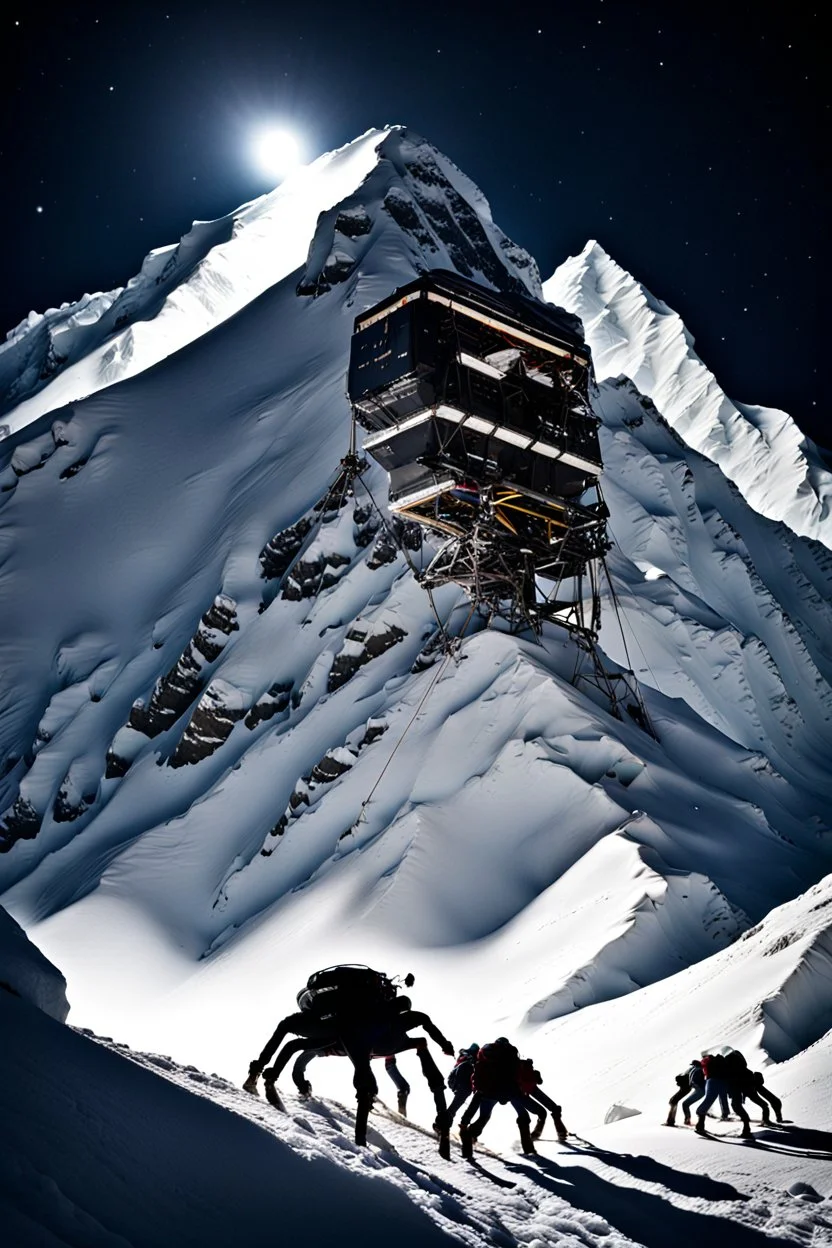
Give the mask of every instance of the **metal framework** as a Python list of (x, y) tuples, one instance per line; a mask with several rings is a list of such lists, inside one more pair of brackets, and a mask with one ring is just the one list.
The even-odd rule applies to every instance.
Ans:
[(389, 473), (391, 511), (422, 525), (445, 540), (420, 578), (428, 590), (450, 582), (459, 584), (488, 616), (505, 618), (512, 629), (540, 631), (543, 621), (552, 620), (572, 633), (593, 668), (579, 676), (602, 690), (617, 714), (618, 703), (640, 698), (603, 668), (595, 646), (600, 622), (599, 568), (609, 544), (606, 531), (607, 512), (598, 484), (602, 469), (596, 419), (589, 402), (590, 359), (577, 318), (518, 293), (493, 292), (450, 272), (432, 270), (355, 319), (348, 387), (353, 413), (353, 454), (356, 423), (366, 432), (362, 448)]

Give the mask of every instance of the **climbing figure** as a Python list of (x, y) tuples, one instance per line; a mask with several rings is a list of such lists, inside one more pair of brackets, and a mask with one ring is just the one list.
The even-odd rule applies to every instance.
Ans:
[[(681, 1100), (684, 1125), (691, 1125), (691, 1107), (705, 1096), (706, 1084), (706, 1077), (703, 1063), (706, 1059), (704, 1054), (702, 1060), (692, 1059), (688, 1070), (676, 1076), (677, 1092), (670, 1098), (668, 1116), (664, 1125), (676, 1126), (676, 1110)], [(727, 1088), (718, 1093), (722, 1120), (726, 1120), (730, 1117)]]
[[(704, 1096), (705, 1086), (705, 1081), (700, 1061), (693, 1061), (688, 1070), (675, 1076), (677, 1087), (676, 1091), (669, 1101), (668, 1113), (665, 1125), (675, 1127), (677, 1107), (682, 1098), (687, 1097), (686, 1104), (690, 1099), (701, 1088), (698, 1098)], [(685, 1111), (684, 1118), (686, 1125), (690, 1123), (689, 1111)], [(696, 1077), (697, 1083), (693, 1082)]]
[[(252, 1062), (243, 1088), (256, 1095), (258, 1078), (263, 1073), (266, 1097), (275, 1108), (284, 1109), (274, 1084), (291, 1057), (305, 1050), (327, 1048), (343, 1051), (353, 1064), (357, 1106), (355, 1134), (356, 1143), (365, 1144), (368, 1116), (378, 1089), (370, 1064), (373, 1057), (387, 1057), (407, 1049), (415, 1049), (423, 1072), (434, 1097), (440, 1129), (439, 1154), (448, 1156), (450, 1150), (443, 1078), (431, 1055), (425, 1036), (411, 1037), (408, 1032), (421, 1026), (446, 1054), (453, 1054), (453, 1047), (425, 1013), (413, 1011), (408, 997), (397, 997), (398, 987), (387, 976), (363, 966), (336, 966), (312, 975), (298, 996), (299, 1011), (282, 1020), (257, 1059)], [(279, 1048), (290, 1033), (298, 1037)], [(406, 987), (413, 983), (412, 975), (405, 978)], [(266, 1065), (277, 1055), (272, 1067)]]
[(784, 1120), (782, 1114), (782, 1101), (765, 1086), (763, 1074), (759, 1072), (751, 1072), (755, 1083), (757, 1096), (762, 1099), (769, 1102), (774, 1110), (776, 1121), (781, 1124)]
[[(675, 1126), (677, 1105), (682, 1101), (683, 1120), (685, 1125), (690, 1125), (691, 1121), (690, 1111), (693, 1105), (705, 1096), (706, 1079), (702, 1061), (693, 1058), (688, 1070), (675, 1077), (678, 1090), (670, 1100), (668, 1116), (665, 1125)], [(729, 1111), (727, 1090), (718, 1094), (723, 1121), (729, 1117)]]
[(473, 1145), (490, 1119), (495, 1105), (510, 1103), (515, 1109), (523, 1154), (532, 1155), (536, 1152), (531, 1135), (527, 1097), (521, 1092), (518, 1080), (520, 1059), (517, 1049), (503, 1036), (479, 1049), (474, 1067), (473, 1082), (474, 1096), (460, 1119), (460, 1136), (463, 1156), (470, 1159), (473, 1155)]
[[(743, 1123), (742, 1138), (751, 1137), (750, 1120), (743, 1106), (743, 1095), (737, 1075), (737, 1064), (728, 1060), (730, 1055), (718, 1054), (705, 1054), (702, 1059), (702, 1066), (705, 1077), (705, 1094), (696, 1112), (697, 1120), (695, 1131), (701, 1135), (707, 1134), (705, 1127), (705, 1118), (710, 1107), (718, 1097), (722, 1100), (723, 1096), (730, 1098), (731, 1107)], [(723, 1112), (723, 1118), (728, 1116)]]
[(532, 1140), (539, 1139), (544, 1128), (547, 1108), (551, 1115), (559, 1142), (566, 1142), (568, 1131), (563, 1122), (561, 1108), (542, 1089), (542, 1075), (535, 1069), (531, 1059), (521, 1059), (518, 1064), (518, 1085), (521, 1092), (527, 1099), (527, 1107), (537, 1115), (538, 1120), (531, 1133)]
[(746, 1060), (742, 1053), (736, 1050), (730, 1050), (725, 1059), (728, 1072), (729, 1091), (738, 1096), (741, 1101), (746, 1100), (753, 1102), (760, 1108), (764, 1127), (770, 1125), (770, 1117), (768, 1099), (762, 1096), (755, 1074), (748, 1069)]
[(409, 1083), (399, 1070), (394, 1054), (388, 1054), (384, 1060), (385, 1070), (397, 1089), (397, 1110), (400, 1115), (407, 1116), (407, 1103), (411, 1088)]
[[(447, 1111), (447, 1122), (449, 1130), (458, 1111), (473, 1094), (472, 1078), (477, 1054), (479, 1050), (479, 1045), (473, 1044), (458, 1051), (455, 1064), (446, 1079), (447, 1087), (453, 1092), (453, 1097)], [(434, 1129), (438, 1131), (438, 1123), (434, 1122)]]

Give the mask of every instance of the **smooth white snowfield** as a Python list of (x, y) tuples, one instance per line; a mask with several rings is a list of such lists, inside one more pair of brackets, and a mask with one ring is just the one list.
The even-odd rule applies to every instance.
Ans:
[[(389, 531), (383, 475), (376, 470), (316, 511), (348, 446), (347, 364), (353, 317), (426, 268), (448, 267), (492, 287), (541, 295), (535, 262), (500, 232), (480, 191), (424, 139), (398, 128), (371, 133), (220, 224), (200, 226), (162, 283), (140, 280), (130, 328), (94, 314), (50, 380), (41, 378), (47, 342), (85, 308), (67, 309), (17, 334), (10, 385), (29, 397), (5, 416), (16, 428), (0, 449), (0, 897), (67, 979), (72, 1022), (170, 1059), (165, 1070), (187, 1086), (201, 1083), (187, 1065), (221, 1073), (209, 1090), (238, 1113), (252, 1106), (222, 1080), (238, 1082), (311, 971), (347, 959), (417, 975), (413, 997), (459, 1045), (510, 1034), (533, 1056), (572, 1126), (611, 1152), (573, 1185), (585, 1221), (560, 1221), (561, 1179), (547, 1172), (511, 1213), (509, 1190), (480, 1175), (466, 1198), (413, 1176), (438, 1164), (430, 1139), (394, 1137), (406, 1160), (391, 1166), (348, 1146), (341, 1126), (291, 1125), (260, 1105), (255, 1113), (296, 1148), (307, 1137), (327, 1162), (393, 1179), (462, 1243), (613, 1243), (602, 1221), (652, 1248), (747, 1223), (748, 1242), (823, 1243), (830, 1212), (783, 1193), (802, 1177), (828, 1197), (829, 1139), (762, 1136), (758, 1152), (659, 1129), (674, 1077), (703, 1047), (733, 1042), (766, 1077), (800, 1130), (828, 1131), (830, 956), (828, 906), (832, 848), (832, 559), (824, 509), (830, 477), (790, 421), (724, 407), (677, 320), (594, 246), (563, 268), (561, 298), (586, 316), (599, 379), (596, 392), (611, 540), (599, 638), (606, 657), (637, 674), (654, 736), (592, 688), (575, 646), (553, 625), (536, 642), (480, 620), (453, 586), (435, 595), (438, 613), (462, 646), (444, 658), (431, 605), (412, 572), (431, 557), (414, 534)], [(147, 1094), (168, 1124), (192, 1102), (124, 1073), (117, 1057), (32, 1015), (41, 1042), (135, 1105)], [(352, 1105), (349, 1071), (338, 1060), (313, 1067), (315, 1089)], [(96, 1103), (127, 1158), (145, 1155), (151, 1131), (134, 1140), (103, 1092)], [(724, 1209), (708, 1184), (671, 1178), (678, 1171), (729, 1183), (753, 1199)], [(413, 1116), (430, 1124), (434, 1109), (411, 1058)], [(205, 1206), (190, 1209), (194, 1235), (209, 1223), (219, 1174), (212, 1170)], [(505, 1110), (485, 1140), (510, 1149), (515, 1125)], [(278, 1165), (273, 1135), (259, 1131), (255, 1165)], [(615, 1102), (641, 1114), (601, 1128)], [(63, 1140), (69, 1104), (57, 1094), (54, 1126)], [(441, 1183), (464, 1183), (456, 1162)], [(85, 1208), (77, 1171), (70, 1199)], [(754, 451), (754, 483), (739, 470)]]

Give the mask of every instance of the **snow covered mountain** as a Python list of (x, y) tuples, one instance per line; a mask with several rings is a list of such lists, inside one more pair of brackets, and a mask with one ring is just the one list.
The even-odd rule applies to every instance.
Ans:
[[(829, 910), (832, 684), (832, 475), (785, 413), (731, 403), (699, 359), (681, 321), (592, 242), (541, 287), (535, 262), (496, 227), (484, 197), (450, 161), (410, 131), (374, 131), (291, 176), (278, 190), (151, 256), (126, 288), (27, 320), (0, 350), (5, 437), (0, 443), (0, 900), (67, 976), (73, 1021), (237, 1078), (312, 969), (346, 959), (417, 971), (417, 999), (460, 1041), (496, 1030), (524, 1037), (545, 1073), (567, 1052), (573, 1071), (599, 1072), (583, 1104), (596, 1123), (616, 1098), (642, 1098), (712, 1040), (739, 1044), (759, 1064), (795, 1059), (828, 1033), (832, 938)], [(582, 318), (594, 358), (611, 539), (600, 642), (611, 664), (636, 671), (656, 736), (617, 718), (581, 674), (578, 652), (553, 625), (539, 643), (482, 623), (453, 587), (434, 595), (440, 618), (465, 640), (454, 659), (437, 652), (437, 621), (412, 572), (431, 552), (385, 517), (383, 476), (372, 467), (350, 496), (324, 499), (349, 442), (346, 366), (354, 316), (425, 269), (438, 267), (556, 302)], [(782, 954), (750, 933), (783, 905)], [(623, 1077), (619, 1036), (638, 1035), (641, 1080)]]

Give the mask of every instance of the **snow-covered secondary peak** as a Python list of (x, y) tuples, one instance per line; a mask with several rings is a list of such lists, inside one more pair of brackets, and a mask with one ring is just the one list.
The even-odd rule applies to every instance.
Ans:
[(545, 298), (580, 316), (592, 351), (597, 380), (628, 377), (686, 443), (716, 463), (758, 512), (770, 518), (784, 521), (797, 533), (832, 545), (832, 474), (825, 467), (813, 443), (803, 435), (789, 415), (777, 409), (741, 404), (730, 400), (693, 349), (693, 340), (678, 314), (654, 296), (606, 253), (599, 243), (590, 240), (580, 254), (565, 261), (544, 285)]
[(450, 160), (413, 132), (398, 126), (372, 131), (294, 171), (275, 190), (212, 222), (197, 222), (177, 245), (156, 249), (147, 256), (139, 273), (122, 289), (90, 296), (42, 314), (31, 313), (0, 347), (0, 416), (8, 431), (21, 429), (43, 414), (149, 368), (215, 327), (306, 263), (299, 292), (313, 295), (342, 280), (359, 262), (374, 224), (385, 215), (411, 238), (414, 268), (451, 267), (489, 285), (516, 287), (540, 295), (539, 277), (533, 261), (494, 225), (485, 196)]

